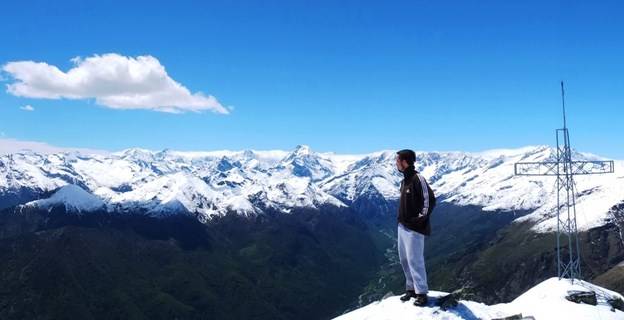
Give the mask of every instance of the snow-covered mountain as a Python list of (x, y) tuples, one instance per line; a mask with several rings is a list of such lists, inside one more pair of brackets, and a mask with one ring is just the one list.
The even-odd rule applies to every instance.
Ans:
[[(392, 296), (380, 301), (375, 302), (334, 319), (338, 320), (384, 320), (419, 319), (423, 320), (448, 319), (533, 319), (537, 320), (556, 319), (578, 320), (593, 319), (624, 319), (624, 312), (613, 307), (609, 300), (624, 299), (622, 295), (584, 281), (575, 280), (573, 284), (569, 279), (550, 278), (538, 284), (509, 303), (505, 303), (494, 305), (487, 305), (471, 301), (460, 300), (458, 306), (443, 310), (433, 304), (425, 307), (416, 307), (409, 303), (400, 301), (399, 296)], [(597, 305), (594, 305), (569, 301), (565, 298), (573, 291), (592, 292), (596, 294)], [(438, 297), (446, 295), (441, 292), (430, 292), (433, 301)]]
[(104, 202), (99, 198), (79, 187), (71, 183), (60, 188), (49, 198), (37, 200), (28, 203), (31, 205), (46, 208), (59, 204), (63, 204), (68, 211), (87, 212), (102, 209), (105, 207)]
[[(45, 154), (33, 152), (22, 152), (0, 156), (0, 208), (18, 204), (49, 206), (55, 202), (80, 211), (103, 207), (110, 211), (129, 211), (140, 210), (153, 215), (168, 215), (182, 211), (196, 214), (201, 221), (230, 212), (248, 215), (257, 214), (268, 208), (284, 212), (300, 207), (349, 206), (362, 199), (391, 202), (397, 199), (401, 176), (394, 165), (395, 151), (384, 151), (361, 155), (343, 155), (313, 152), (308, 146), (297, 146), (294, 150), (183, 152), (169, 150), (157, 151), (130, 149), (116, 153), (87, 155), (75, 152)], [(514, 176), (513, 165), (519, 161), (543, 161), (553, 158), (555, 149), (545, 146), (533, 146), (516, 149), (487, 151), (478, 153), (456, 152), (417, 152), (417, 168), (430, 182), (437, 196), (455, 204), (481, 206), (485, 211), (510, 210), (528, 210), (532, 213), (521, 218), (536, 221), (534, 229), (538, 231), (552, 230), (556, 225), (555, 215), (556, 202), (554, 178)], [(603, 225), (611, 218), (610, 209), (624, 201), (624, 161), (616, 161), (615, 174), (582, 176), (576, 178), (578, 223), (581, 230)], [(574, 158), (582, 160), (596, 160), (598, 156), (576, 152)], [(72, 199), (73, 194), (80, 200)]]

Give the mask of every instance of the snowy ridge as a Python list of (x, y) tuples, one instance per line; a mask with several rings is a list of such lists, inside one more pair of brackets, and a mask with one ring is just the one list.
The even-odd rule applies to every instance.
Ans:
[(83, 189), (75, 185), (65, 185), (56, 191), (50, 198), (32, 201), (25, 204), (28, 206), (37, 206), (43, 208), (50, 208), (56, 205), (64, 205), (67, 211), (74, 212), (88, 212), (106, 208), (104, 202), (97, 197), (89, 193)]
[[(573, 284), (569, 279), (550, 278), (542, 282), (521, 295), (511, 302), (491, 306), (471, 301), (460, 300), (458, 306), (444, 311), (432, 304), (425, 307), (415, 307), (409, 302), (404, 303), (399, 300), (399, 296), (390, 297), (381, 301), (374, 302), (366, 306), (335, 318), (337, 320), (386, 320), (419, 319), (424, 320), (449, 319), (480, 319), (484, 320), (504, 318), (520, 314), (524, 317), (532, 317), (536, 320), (562, 319), (573, 320), (599, 319), (608, 320), (624, 319), (624, 311), (613, 309), (607, 300), (612, 299), (624, 299), (622, 295), (584, 281), (575, 280)], [(596, 292), (598, 302), (596, 306), (569, 301), (565, 298), (569, 290), (590, 291)], [(435, 298), (446, 294), (441, 292), (430, 291), (429, 296)]]
[[(0, 156), (0, 198), (29, 189), (35, 194), (52, 192), (66, 185), (75, 185), (104, 202), (108, 210), (130, 211), (138, 208), (153, 215), (166, 215), (181, 211), (197, 214), (202, 221), (231, 211), (251, 216), (268, 208), (288, 213), (296, 207), (348, 206), (359, 199), (381, 199), (394, 202), (398, 197), (398, 189), (402, 176), (395, 168), (395, 151), (383, 151), (360, 155), (344, 155), (314, 152), (307, 146), (298, 146), (292, 151), (257, 151), (253, 150), (229, 151), (186, 152), (169, 150), (153, 151), (136, 148), (110, 154), (84, 155), (76, 152), (52, 153), (21, 152)], [(532, 213), (520, 219), (535, 221), (534, 231), (547, 231), (556, 228), (554, 177), (514, 177), (513, 164), (520, 161), (541, 161), (553, 159), (555, 150), (546, 146), (531, 146), (515, 149), (500, 149), (474, 153), (464, 152), (417, 152), (417, 169), (428, 179), (437, 196), (458, 205), (474, 205), (483, 207), (485, 211), (506, 210), (528, 210)], [(624, 161), (616, 161), (615, 174), (576, 177), (578, 226), (582, 231), (609, 222), (609, 209), (624, 201)], [(594, 160), (602, 158), (591, 154), (575, 152), (573, 159)]]

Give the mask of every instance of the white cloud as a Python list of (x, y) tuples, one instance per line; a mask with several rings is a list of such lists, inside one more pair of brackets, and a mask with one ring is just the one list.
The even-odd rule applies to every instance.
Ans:
[(11, 76), (15, 81), (7, 85), (7, 92), (16, 96), (33, 98), (54, 99), (95, 99), (97, 104), (116, 109), (148, 109), (158, 111), (178, 113), (187, 111), (200, 112), (206, 110), (228, 115), (229, 111), (215, 97), (198, 92), (192, 93), (185, 87), (171, 78), (157, 58), (149, 55), (132, 57), (111, 53), (102, 55), (96, 55), (83, 59), (79, 57), (71, 59), (74, 66), (66, 72), (44, 62), (24, 61), (10, 62), (2, 66), (2, 70)]
[(35, 110), (34, 107), (33, 107), (30, 105), (26, 105), (19, 108), (22, 110), (27, 111), (33, 111)]
[[(75, 151), (84, 154), (106, 154), (110, 152), (104, 150), (80, 148), (70, 148), (53, 146), (43, 142), (31, 141), (18, 140), (10, 138), (0, 138), (0, 154), (7, 154), (24, 151), (28, 150), (47, 154), (51, 153)], [(4, 132), (0, 136), (1, 137), (5, 137)]]

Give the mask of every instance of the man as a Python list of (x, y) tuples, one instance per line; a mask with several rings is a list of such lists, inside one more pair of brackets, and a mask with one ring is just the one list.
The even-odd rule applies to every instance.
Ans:
[(406, 292), (400, 299), (404, 302), (409, 301), (412, 297), (415, 298), (414, 306), (426, 306), (428, 289), (424, 258), (424, 246), (425, 236), (429, 236), (431, 232), (429, 217), (436, 203), (433, 192), (424, 178), (414, 169), (415, 153), (411, 150), (404, 149), (397, 152), (396, 161), (397, 169), (403, 173), (404, 178), (401, 183), (398, 216), (398, 250), (400, 260), (406, 280)]

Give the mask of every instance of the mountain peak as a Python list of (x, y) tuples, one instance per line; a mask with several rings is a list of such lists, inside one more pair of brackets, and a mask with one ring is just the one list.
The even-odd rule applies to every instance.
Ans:
[(252, 159), (256, 158), (256, 155), (254, 151), (252, 150), (246, 149), (245, 151), (244, 149), (242, 156), (246, 159)]
[(141, 148), (129, 148), (121, 151), (117, 153), (114, 153), (122, 157), (137, 157), (152, 156), (153, 154), (154, 153), (150, 150)]
[(305, 145), (297, 145), (294, 150), (293, 153), (293, 154), (298, 155), (308, 155), (312, 153), (311, 149), (309, 146)]
[(32, 201), (27, 204), (39, 206), (40, 207), (47, 208), (57, 205), (63, 204), (68, 211), (75, 211), (79, 212), (92, 211), (104, 208), (105, 206), (104, 202), (99, 198), (76, 185), (68, 184), (58, 189), (50, 198)]

